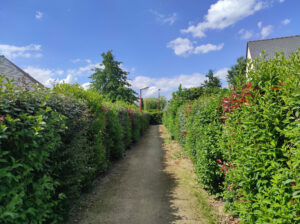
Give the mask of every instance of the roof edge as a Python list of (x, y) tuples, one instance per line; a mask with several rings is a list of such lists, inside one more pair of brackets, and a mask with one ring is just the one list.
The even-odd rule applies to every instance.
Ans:
[(40, 85), (44, 86), (43, 84), (38, 81), (29, 74), (27, 73), (11, 61), (4, 56), (5, 55), (0, 55), (0, 57), (4, 57), (8, 62), (17, 68), (17, 70), (18, 70), (24, 75), (32, 81)]
[(289, 38), (300, 37), (300, 35), (294, 35), (290, 36), (280, 37), (275, 38), (263, 39), (257, 40), (247, 41), (247, 44), (253, 42), (266, 41), (271, 40), (284, 39)]

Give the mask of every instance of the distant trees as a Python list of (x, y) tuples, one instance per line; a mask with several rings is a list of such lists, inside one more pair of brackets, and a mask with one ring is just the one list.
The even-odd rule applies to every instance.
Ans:
[(244, 82), (246, 79), (246, 67), (247, 63), (245, 58), (242, 56), (237, 59), (237, 64), (233, 65), (229, 71), (228, 69), (227, 82), (234, 86), (238, 86), (240, 83), (244, 83)]
[(206, 76), (209, 79), (204, 81), (204, 84), (202, 84), (202, 87), (206, 89), (213, 88), (221, 88), (221, 82), (219, 78), (215, 76), (214, 77), (213, 71), (211, 68)]
[(89, 77), (92, 79), (91, 83), (91, 87), (95, 89), (98, 92), (102, 94), (113, 102), (120, 100), (129, 103), (133, 103), (138, 99), (137, 94), (134, 90), (130, 88), (131, 86), (128, 81), (127, 77), (129, 73), (120, 68), (121, 62), (115, 61), (111, 50), (106, 53), (102, 53), (103, 60), (101, 64), (104, 68), (95, 68), (95, 72)]
[[(158, 98), (154, 97), (150, 97), (146, 98), (143, 98), (143, 106), (144, 110), (150, 111), (155, 110), (159, 109), (158, 108)], [(161, 96), (160, 99), (160, 109), (162, 110), (166, 105), (167, 101), (165, 97), (163, 96)]]

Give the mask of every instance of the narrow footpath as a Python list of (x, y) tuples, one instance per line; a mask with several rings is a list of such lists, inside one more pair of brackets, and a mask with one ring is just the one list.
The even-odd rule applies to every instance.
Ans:
[(178, 178), (174, 173), (168, 171), (168, 162), (166, 158), (167, 151), (163, 149), (163, 143), (159, 126), (151, 126), (139, 142), (128, 151), (126, 157), (114, 165), (105, 177), (101, 177), (93, 189), (83, 201), (79, 211), (69, 219), (68, 223), (95, 224), (141, 224), (196, 223), (211, 223), (196, 210), (185, 205), (193, 202), (189, 195), (189, 189), (182, 189), (178, 188), (179, 184)]

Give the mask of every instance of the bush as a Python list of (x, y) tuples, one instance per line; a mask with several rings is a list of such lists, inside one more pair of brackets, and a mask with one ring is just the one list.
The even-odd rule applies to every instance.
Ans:
[(150, 117), (150, 124), (153, 125), (157, 125), (162, 124), (162, 120), (163, 112), (159, 111), (161, 112), (156, 111), (158, 112), (151, 112), (149, 113)]
[(300, 79), (299, 75), (300, 67), (299, 63), (300, 57), (300, 52), (297, 54), (293, 54), (288, 60), (279, 54), (273, 59), (267, 61), (263, 59), (253, 61), (253, 69), (248, 73), (249, 80), (245, 88), (234, 90), (224, 103), (224, 107), (234, 107), (231, 111), (226, 110), (226, 129), (223, 134), (223, 149), (231, 149), (223, 152), (226, 156), (226, 164), (230, 163), (232, 168), (227, 170), (224, 197), (228, 202), (227, 206), (233, 212), (239, 214), (243, 223), (299, 223), (299, 199), (300, 195), (299, 180), (299, 161), (300, 147), (299, 143), (300, 129), (299, 123), (300, 115)]
[(78, 85), (59, 84), (53, 90), (37, 89), (31, 92), (17, 88), (9, 82), (3, 85), (3, 76), (0, 81), (0, 182), (0, 223), (58, 223), (66, 219), (69, 210), (74, 204), (83, 190), (87, 189), (95, 176), (107, 168), (111, 160), (122, 157), (126, 148), (132, 141), (132, 132), (138, 133), (134, 140), (137, 140), (146, 128), (149, 120), (147, 114), (136, 113), (136, 119), (130, 119), (129, 107), (120, 102), (113, 104), (109, 102), (104, 102), (102, 96), (92, 90), (86, 91)]
[(199, 99), (191, 103), (174, 94), (169, 106), (163, 117), (163, 122), (173, 135), (188, 151), (195, 165), (195, 171), (202, 185), (213, 194), (222, 195), (226, 202), (227, 209), (241, 218), (241, 223), (298, 223), (300, 219), (300, 187), (299, 183), (300, 171), (299, 166), (300, 146), (299, 142), (300, 130), (299, 122), (300, 118), (300, 50), (287, 59), (281, 54), (277, 54), (275, 58), (268, 61), (264, 58), (255, 60), (249, 65), (250, 69), (247, 82), (242, 78), (236, 82), (241, 84), (235, 87), (229, 92), (222, 92), (206, 96), (202, 95)]

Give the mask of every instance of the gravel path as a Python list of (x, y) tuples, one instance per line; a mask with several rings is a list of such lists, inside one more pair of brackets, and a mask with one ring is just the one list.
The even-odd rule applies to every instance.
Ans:
[(181, 218), (175, 215), (177, 209), (171, 205), (172, 197), (172, 190), (175, 186), (175, 181), (174, 177), (164, 171), (165, 166), (164, 155), (165, 151), (162, 148), (162, 140), (159, 133), (159, 126), (151, 126), (140, 141), (134, 147), (128, 151), (126, 158), (121, 161), (116, 163), (109, 173), (96, 184), (97, 185), (89, 196), (86, 202), (86, 207), (76, 217), (72, 217), (68, 223), (73, 223), (92, 224), (96, 223), (111, 224), (165, 224), (174, 222)]

